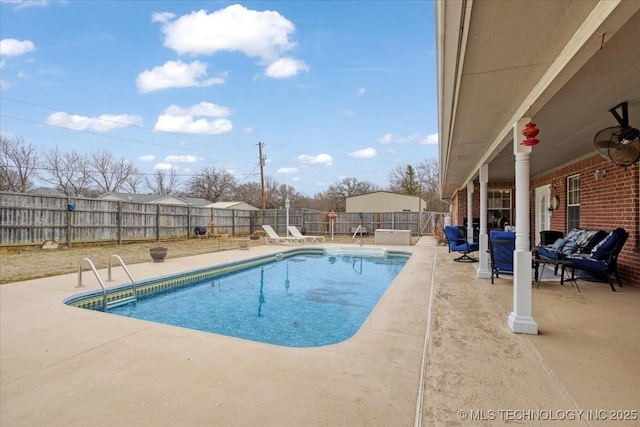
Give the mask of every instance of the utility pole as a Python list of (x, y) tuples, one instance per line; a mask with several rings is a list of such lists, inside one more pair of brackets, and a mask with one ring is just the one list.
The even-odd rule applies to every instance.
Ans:
[(264, 181), (264, 171), (263, 169), (265, 164), (266, 156), (263, 156), (262, 151), (263, 144), (264, 143), (260, 142), (258, 143), (259, 149), (260, 172), (261, 178), (261, 209), (264, 210), (266, 209), (265, 186)]

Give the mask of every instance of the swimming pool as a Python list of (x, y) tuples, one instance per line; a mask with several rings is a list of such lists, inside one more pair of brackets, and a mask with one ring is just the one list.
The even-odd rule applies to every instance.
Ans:
[[(151, 284), (143, 283), (138, 284), (139, 302), (110, 309), (109, 313), (210, 332), (278, 345), (294, 347), (312, 347), (332, 344), (346, 340), (356, 333), (406, 262), (411, 253), (398, 251), (388, 253), (386, 257), (347, 255), (327, 255), (321, 250), (311, 248), (291, 250), (278, 255), (215, 267), (222, 274), (213, 274), (212, 268), (173, 278), (179, 282), (187, 282), (186, 277), (196, 276), (202, 278), (184, 285), (164, 287), (161, 280)], [(91, 307), (77, 298), (67, 303), (81, 307), (99, 309), (95, 305)], [(156, 284), (156, 291), (149, 293), (144, 289)]]

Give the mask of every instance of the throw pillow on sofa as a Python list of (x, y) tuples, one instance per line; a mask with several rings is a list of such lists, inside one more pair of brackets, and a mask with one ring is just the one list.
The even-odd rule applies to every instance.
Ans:
[(553, 244), (551, 247), (552, 250), (556, 251), (560, 251), (565, 245), (568, 241), (567, 239), (562, 238), (558, 238)]
[(576, 250), (578, 246), (577, 246), (576, 242), (570, 241), (569, 241), (563, 246), (561, 251), (563, 255), (569, 255), (573, 254)]
[(591, 240), (598, 232), (598, 230), (584, 230), (577, 239), (574, 240), (576, 243), (578, 247), (583, 247), (587, 245)]
[(624, 230), (620, 229), (616, 229), (611, 232), (594, 247), (591, 252), (591, 258), (597, 260), (606, 260), (611, 252), (613, 251), (620, 237), (619, 234), (624, 233)]

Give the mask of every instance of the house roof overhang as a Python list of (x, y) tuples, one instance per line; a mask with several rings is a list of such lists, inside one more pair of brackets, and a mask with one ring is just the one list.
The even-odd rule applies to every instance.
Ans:
[(533, 148), (530, 160), (531, 178), (597, 153), (592, 138), (601, 129), (618, 124), (608, 110), (624, 101), (628, 102), (631, 126), (640, 127), (640, 1), (619, 1), (559, 0), (546, 2), (534, 1), (493, 1), (451, 0), (436, 2), (439, 134), (440, 196), (447, 200), (457, 191), (476, 178), (481, 165), (488, 164), (490, 180), (508, 180), (514, 178), (513, 125), (521, 117), (532, 117), (541, 131), (537, 138), (542, 142)]

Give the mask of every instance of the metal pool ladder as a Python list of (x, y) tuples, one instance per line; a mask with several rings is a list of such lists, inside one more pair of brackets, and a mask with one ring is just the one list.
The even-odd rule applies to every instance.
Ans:
[(88, 264), (93, 272), (101, 287), (103, 292), (103, 311), (108, 311), (108, 309), (129, 303), (137, 301), (137, 293), (136, 284), (124, 262), (119, 255), (111, 255), (108, 260), (108, 281), (112, 281), (111, 269), (112, 261), (116, 260), (120, 263), (130, 280), (132, 285), (132, 295), (108, 302), (106, 287), (95, 266), (89, 258), (84, 258), (79, 262), (78, 279), (78, 288), (83, 287), (82, 280), (82, 267), (84, 263)]

